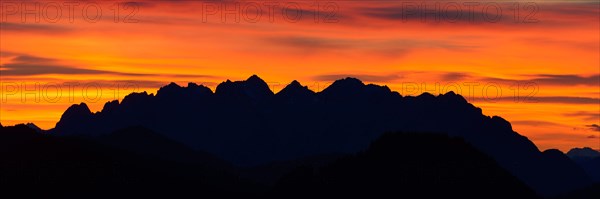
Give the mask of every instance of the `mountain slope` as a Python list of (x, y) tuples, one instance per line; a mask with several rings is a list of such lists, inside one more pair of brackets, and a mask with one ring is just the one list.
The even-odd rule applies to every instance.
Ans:
[(599, 152), (588, 147), (582, 148), (574, 148), (569, 151), (566, 155), (570, 158), (575, 162), (588, 173), (588, 174), (595, 182), (600, 183), (600, 152)]
[[(39, 133), (25, 125), (10, 126), (0, 128), (0, 176), (2, 176), (0, 183), (4, 194), (15, 193), (21, 196), (40, 196), (45, 197), (54, 196), (79, 198), (83, 195), (92, 198), (102, 198), (113, 197), (117, 194), (122, 197), (129, 196), (135, 197), (178, 196), (201, 193), (205, 196), (235, 196), (248, 186), (226, 171), (205, 165), (203, 159), (197, 159), (193, 162), (179, 162), (148, 156), (144, 156), (125, 150), (109, 147), (103, 144), (83, 139), (53, 136)], [(253, 194), (246, 191), (244, 195)]]
[[(369, 143), (385, 132), (403, 131), (408, 132), (435, 132), (461, 137), (481, 151), (492, 157), (503, 167), (540, 193), (547, 195), (554, 195), (589, 185), (591, 180), (582, 169), (572, 168), (569, 159), (562, 154), (543, 154), (530, 140), (514, 131), (509, 122), (500, 117), (483, 115), (482, 110), (469, 103), (461, 96), (451, 92), (437, 96), (427, 93), (414, 97), (404, 97), (384, 86), (366, 85), (356, 78), (347, 78), (336, 81), (322, 92), (315, 93), (303, 91), (301, 84), (294, 85), (298, 91), (273, 94), (264, 81), (253, 75), (247, 81), (225, 82), (219, 85), (215, 93), (210, 92), (208, 88), (194, 84), (194, 89), (167, 89), (179, 87), (174, 85), (163, 87), (157, 96), (145, 93), (134, 93), (125, 97), (121, 103), (110, 101), (109, 109), (93, 114), (84, 104), (74, 105), (66, 111), (53, 132), (58, 135), (97, 136), (130, 126), (139, 125), (160, 133), (173, 140), (199, 151), (206, 151), (239, 166), (248, 166), (323, 154), (354, 153), (367, 148)], [(161, 92), (164, 88), (172, 92)]]
[(498, 165), (494, 160), (477, 150), (459, 138), (450, 138), (444, 135), (430, 134), (389, 133), (376, 140), (366, 151), (353, 156), (343, 158), (327, 166), (320, 168), (300, 167), (284, 176), (275, 187), (273, 194), (277, 198), (342, 198), (347, 197), (370, 198), (401, 198), (405, 197), (434, 198), (537, 198), (535, 192)]
[(134, 153), (138, 155), (179, 163), (193, 164), (209, 168), (220, 169), (232, 171), (232, 166), (228, 163), (217, 158), (207, 153), (196, 151), (189, 148), (175, 141), (170, 140), (162, 135), (140, 126), (135, 126), (122, 129), (117, 131), (100, 137), (95, 140), (102, 144), (106, 145), (110, 147), (119, 149)]

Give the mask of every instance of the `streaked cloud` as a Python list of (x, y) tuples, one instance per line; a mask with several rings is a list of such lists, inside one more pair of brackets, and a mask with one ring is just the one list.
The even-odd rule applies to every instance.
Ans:
[[(571, 26), (575, 24), (587, 23), (583, 19), (597, 19), (599, 12), (597, 8), (597, 2), (583, 2), (579, 1), (575, 2), (557, 2), (547, 3), (542, 1), (534, 2), (518, 2), (521, 7), (528, 6), (527, 10), (523, 10), (520, 17), (516, 20), (513, 13), (515, 2), (480, 2), (458, 1), (431, 1), (409, 2), (385, 2), (375, 6), (371, 5), (356, 9), (356, 13), (365, 17), (382, 20), (410, 22), (426, 22), (430, 24), (450, 24), (461, 25), (470, 24), (479, 25), (486, 24), (490, 25), (497, 24), (508, 26), (526, 28), (532, 27), (553, 28), (560, 26)], [(525, 19), (529, 23), (521, 23)]]
[(17, 62), (36, 63), (44, 63), (57, 61), (54, 59), (46, 58), (33, 56), (27, 55), (19, 55), (12, 59), (13, 62)]
[(359, 74), (329, 74), (325, 75), (321, 75), (315, 76), (312, 79), (316, 81), (329, 81), (329, 82), (341, 79), (348, 77), (352, 77), (357, 78), (363, 81), (372, 82), (392, 82), (394, 81), (403, 78), (401, 77), (403, 76), (394, 74), (388, 75), (379, 75)]
[(565, 96), (539, 96), (527, 97), (523, 96), (518, 98), (513, 97), (481, 98), (473, 98), (478, 101), (484, 101), (503, 102), (526, 103), (541, 103), (564, 104), (600, 104), (600, 98), (579, 97)]
[[(540, 37), (529, 37), (525, 38), (520, 38), (519, 41), (529, 45), (548, 46), (559, 48), (563, 48), (567, 46), (574, 49), (578, 49), (588, 51), (596, 51), (600, 48), (600, 44), (598, 40), (596, 41), (582, 41), (562, 39), (555, 39)], [(576, 37), (571, 39), (577, 39)]]
[(586, 86), (600, 86), (600, 74), (593, 75), (589, 76), (582, 75), (578, 75), (570, 74), (572, 75), (552, 74), (538, 74), (536, 75), (526, 75), (521, 79), (507, 79), (501, 78), (485, 77), (481, 79), (489, 82), (494, 82), (512, 84), (520, 82), (531, 82), (542, 85), (565, 86), (585, 85)]
[(336, 38), (322, 37), (300, 36), (280, 36), (278, 37), (267, 37), (263, 39), (268, 45), (283, 47), (301, 52), (313, 54), (319, 53), (323, 51), (328, 51), (343, 52), (347, 51), (363, 53), (367, 53), (371, 55), (389, 57), (400, 56), (415, 51), (424, 50), (439, 49), (451, 51), (472, 51), (480, 48), (480, 46), (469, 44), (465, 44), (458, 41), (445, 40), (427, 39), (394, 38), (384, 39), (352, 39)]
[(68, 75), (91, 74), (110, 74), (115, 75), (138, 76), (143, 76), (147, 74), (129, 73), (125, 73), (112, 71), (93, 69), (82, 67), (76, 67), (68, 65), (62, 65), (57, 63), (56, 64), (57, 60), (50, 58), (46, 58), (22, 54), (13, 58), (10, 63), (4, 64), (0, 66), (3, 76), (23, 76), (40, 75), (55, 74)]
[(1, 67), (3, 76), (23, 76), (40, 75), (55, 74), (68, 75), (91, 74), (110, 74), (115, 75), (138, 76), (143, 76), (147, 74), (128, 73), (124, 73), (111, 71), (99, 70), (91, 69), (79, 68), (71, 66), (62, 65), (42, 64), (16, 63), (11, 63), (9, 64), (5, 64)]
[(1, 23), (0, 24), (0, 30), (3, 31), (11, 31), (21, 33), (29, 33), (52, 34), (57, 34), (64, 33), (72, 31), (72, 29), (67, 27), (65, 27), (59, 24), (45, 23), (41, 24), (35, 23), (15, 23), (3, 22)]
[(596, 124), (590, 124), (592, 125), (587, 125), (585, 126), (594, 131), (599, 131), (600, 133), (600, 125)]
[(520, 125), (537, 126), (563, 126), (565, 125), (553, 122), (538, 120), (515, 120), (510, 122), (512, 123), (511, 124), (516, 125)]
[(579, 117), (584, 119), (585, 120), (592, 120), (596, 121), (600, 120), (600, 113), (596, 112), (583, 111), (580, 111), (576, 112), (562, 114), (565, 116), (568, 117)]
[(553, 85), (581, 85), (596, 86), (600, 86), (600, 75), (598, 74), (589, 76), (575, 75), (567, 75), (545, 74), (539, 74), (534, 78), (529, 80), (540, 84)]
[(441, 80), (445, 81), (449, 81), (449, 82), (453, 81), (457, 81), (466, 79), (472, 77), (470, 74), (462, 72), (449, 72), (441, 75)]
[(189, 74), (173, 74), (163, 73), (159, 74), (147, 73), (132, 73), (97, 69), (93, 69), (90, 67), (79, 67), (68, 65), (64, 65), (59, 63), (61, 60), (16, 53), (12, 53), (13, 57), (10, 63), (0, 65), (0, 69), (3, 77), (18, 76), (23, 76), (46, 75), (50, 74), (57, 75), (111, 75), (126, 76), (139, 77), (146, 76), (150, 77), (153, 76), (169, 78), (188, 78), (192, 79), (203, 78), (215, 78), (216, 76), (211, 75)]
[[(450, 6), (436, 9), (423, 8), (422, 4), (414, 2), (405, 2), (405, 5), (397, 6), (375, 7), (359, 9), (360, 13), (368, 17), (388, 20), (403, 21), (414, 21), (421, 22), (423, 21), (432, 23), (436, 22), (449, 23), (486, 23), (507, 22), (511, 22), (510, 17), (502, 16), (502, 13), (486, 12), (471, 10), (473, 11), (458, 9), (453, 5), (463, 6), (461, 3), (453, 4), (444, 4)], [(435, 6), (436, 1), (427, 5), (431, 7)]]

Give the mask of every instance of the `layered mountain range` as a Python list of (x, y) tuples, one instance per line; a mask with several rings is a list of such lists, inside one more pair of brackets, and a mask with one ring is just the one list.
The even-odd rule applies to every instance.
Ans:
[[(514, 131), (509, 122), (500, 117), (483, 115), (482, 110), (467, 102), (463, 97), (452, 92), (436, 96), (426, 93), (416, 96), (403, 96), (385, 86), (366, 84), (355, 78), (339, 79), (321, 92), (314, 92), (295, 80), (276, 94), (272, 92), (266, 82), (255, 75), (243, 81), (227, 81), (219, 84), (214, 92), (210, 88), (192, 83), (184, 87), (172, 83), (159, 89), (155, 96), (146, 92), (128, 94), (122, 101), (108, 101), (100, 112), (92, 113), (85, 103), (73, 105), (66, 110), (57, 125), (48, 133), (63, 136), (75, 136), (93, 139), (101, 139), (110, 133), (132, 126), (141, 126), (197, 151), (203, 151), (230, 162), (236, 166), (254, 166), (276, 161), (282, 161), (326, 154), (353, 154), (368, 148), (369, 144), (386, 132), (419, 132), (441, 134), (460, 138), (492, 158), (502, 167), (540, 194), (546, 196), (555, 195), (591, 185), (590, 176), (574, 162), (558, 150), (540, 151), (530, 140)], [(417, 147), (409, 150), (424, 150)]]

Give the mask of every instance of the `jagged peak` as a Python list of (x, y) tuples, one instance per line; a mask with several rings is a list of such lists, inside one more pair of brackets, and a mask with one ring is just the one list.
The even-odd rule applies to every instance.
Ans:
[(287, 85), (290, 86), (290, 85), (293, 86), (302, 86), (300, 82), (296, 80), (294, 80), (289, 84)]
[(454, 91), (450, 91), (444, 94), (439, 94), (441, 95), (437, 96), (443, 99), (448, 99), (457, 101), (461, 102), (468, 103), (467, 101), (462, 95), (458, 94), (457, 95)]
[(365, 84), (360, 80), (356, 78), (352, 77), (348, 77), (341, 79), (334, 81), (334, 83), (330, 86), (339, 85), (357, 85), (364, 86)]
[(227, 79), (227, 80), (217, 85), (215, 92), (217, 94), (222, 94), (222, 93), (227, 91), (224, 90), (228, 90), (232, 87), (233, 87), (234, 82), (230, 81), (232, 80)]
[(244, 82), (246, 85), (257, 86), (257, 88), (264, 89), (266, 89), (265, 88), (271, 92), (272, 92), (269, 87), (267, 83), (262, 79), (256, 75), (252, 75)]
[(454, 91), (450, 91), (445, 94), (443, 95), (451, 95), (449, 96), (457, 95)]
[(114, 101), (109, 101), (105, 103), (103, 107), (102, 112), (112, 111), (112, 110), (116, 109), (117, 106), (118, 108), (119, 102), (118, 100), (112, 100)]
[(491, 120), (496, 123), (501, 127), (506, 128), (503, 130), (509, 131), (513, 131), (512, 124), (503, 118), (499, 116), (493, 116), (492, 115)]
[(188, 83), (187, 87), (190, 88), (200, 87), (201, 86), (193, 82), (188, 82)]
[(243, 95), (247, 95), (252, 98), (256, 99), (265, 98), (263, 97), (274, 95), (274, 94), (266, 82), (256, 75), (253, 75), (246, 80), (240, 81), (236, 81), (232, 82), (229, 78), (227, 81), (222, 83), (217, 86), (215, 93), (218, 94), (225, 94), (227, 95), (232, 94), (237, 95), (241, 94)]
[(419, 98), (421, 98), (432, 99), (436, 97), (432, 94), (428, 92), (424, 92), (422, 93), (416, 97)]
[(173, 82), (172, 82), (166, 86), (161, 87), (157, 92), (157, 96), (167, 96), (172, 95), (191, 94), (195, 94), (212, 93), (211, 89), (203, 85), (199, 85), (195, 83), (191, 82), (188, 82), (187, 87), (182, 87), (177, 84)]
[(73, 118), (82, 119), (80, 118), (85, 118), (89, 116), (93, 115), (93, 114), (87, 105), (87, 104), (83, 103), (78, 104), (74, 104), (72, 105), (63, 113), (59, 122), (60, 123), (66, 119), (68, 120)]
[(39, 133), (43, 132), (44, 130), (39, 127), (33, 123), (26, 123), (25, 125), (31, 129)]
[(74, 104), (69, 107), (65, 112), (65, 113), (69, 112), (80, 113), (92, 113), (90, 109), (89, 108), (86, 103), (82, 102), (79, 104)]
[(253, 75), (249, 77), (246, 81), (251, 82), (255, 81), (258, 82), (263, 82), (265, 81), (258, 76), (259, 75), (254, 74)]
[(207, 93), (211, 94), (214, 92), (210, 88), (206, 86), (201, 84), (197, 84), (192, 82), (189, 82), (187, 86), (187, 89), (191, 91), (191, 92), (195, 92), (195, 94), (202, 94)]
[(151, 93), (150, 95), (146, 92), (148, 91), (144, 91), (140, 92), (133, 92), (129, 94), (124, 97), (123, 101), (125, 101), (125, 99), (134, 97), (145, 96), (153, 96)]
[(566, 154), (567, 155), (570, 157), (589, 157), (593, 158), (596, 157), (600, 157), (600, 151), (595, 150), (589, 147), (584, 147), (582, 148), (573, 148), (569, 150)]
[(182, 87), (177, 84), (178, 83), (172, 82), (167, 85), (160, 88), (157, 92), (157, 96), (160, 96), (164, 94), (164, 93), (168, 93), (173, 91), (181, 89)]
[(161, 88), (170, 87), (176, 87), (180, 88), (181, 86), (180, 87), (177, 83), (173, 82), (170, 82), (169, 84)]
[(313, 94), (315, 93), (306, 86), (303, 86), (301, 83), (296, 80), (293, 80), (293, 81), (281, 90), (277, 95), (291, 95), (300, 94), (304, 95)]
[(333, 92), (333, 93), (337, 93), (342, 92), (342, 93), (351, 92), (359, 92), (365, 85), (362, 81), (356, 78), (350, 77), (345, 77), (347, 78), (340, 79), (335, 81), (321, 92), (321, 93), (326, 94)]
[(141, 99), (145, 99), (146, 98), (155, 96), (153, 94), (149, 94), (145, 91), (142, 92), (134, 92), (129, 94), (125, 96), (121, 102), (121, 104), (128, 104), (133, 102), (138, 101)]
[(287, 90), (291, 89), (293, 90), (305, 88), (308, 89), (308, 87), (307, 86), (303, 86), (301, 83), (296, 80), (294, 80), (285, 87), (283, 87), (285, 88), (281, 90), (284, 91), (282, 90)]
[(393, 91), (386, 85), (369, 84), (367, 84), (366, 87), (367, 88), (372, 91), (375, 91), (387, 93), (391, 93)]
[(568, 159), (568, 155), (567, 157), (563, 152), (558, 149), (548, 149), (544, 151), (541, 153), (545, 156), (550, 157), (554, 159)]

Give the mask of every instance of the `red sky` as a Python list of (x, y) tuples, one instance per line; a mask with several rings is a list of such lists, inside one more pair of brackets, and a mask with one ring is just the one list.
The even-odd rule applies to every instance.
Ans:
[(78, 6), (60, 1), (0, 1), (0, 84), (1, 103), (0, 122), (4, 125), (33, 122), (45, 129), (54, 127), (63, 111), (73, 103), (85, 102), (98, 112), (106, 101), (121, 98), (132, 90), (153, 92), (172, 81), (184, 85), (188, 82), (202, 83), (212, 88), (226, 79), (242, 80), (255, 73), (266, 80), (277, 91), (294, 79), (318, 91), (336, 79), (348, 76), (357, 77), (368, 83), (387, 85), (404, 95), (417, 95), (423, 92), (442, 93), (452, 90), (466, 96), (469, 101), (482, 108), (487, 115), (499, 115), (512, 122), (514, 129), (534, 141), (541, 149), (558, 148), (564, 151), (574, 147), (599, 147), (599, 129), (590, 125), (600, 124), (600, 4), (596, 1), (510, 1), (480, 1), (475, 4), (441, 1), (275, 1), (138, 1), (134, 4), (117, 1), (80, 1)]

